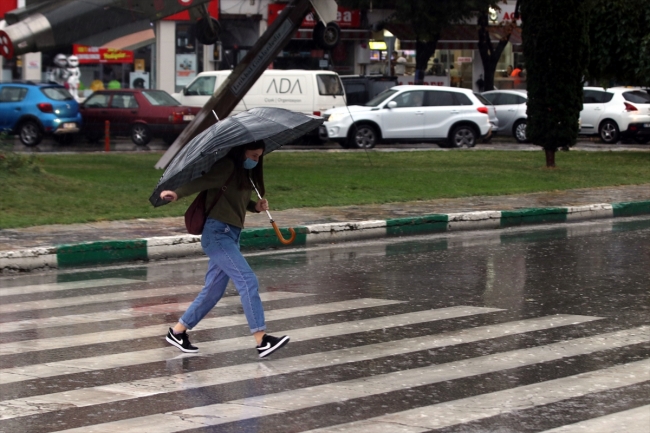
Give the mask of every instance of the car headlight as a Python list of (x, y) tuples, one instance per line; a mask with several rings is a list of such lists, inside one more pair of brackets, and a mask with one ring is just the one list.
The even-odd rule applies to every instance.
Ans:
[(329, 116), (328, 122), (336, 122), (342, 120), (348, 116), (348, 114), (346, 113), (334, 113)]

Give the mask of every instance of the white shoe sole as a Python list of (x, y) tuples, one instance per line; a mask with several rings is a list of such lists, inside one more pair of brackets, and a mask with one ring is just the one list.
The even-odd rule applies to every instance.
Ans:
[(275, 351), (281, 348), (289, 342), (290, 338), (289, 336), (286, 336), (281, 339), (279, 343), (274, 346), (263, 352), (259, 353), (259, 358), (263, 358), (271, 354)]
[(166, 341), (176, 347), (182, 351), (186, 353), (194, 353), (198, 352), (198, 347), (196, 350), (186, 349), (184, 348), (175, 341), (167, 336), (166, 339)]

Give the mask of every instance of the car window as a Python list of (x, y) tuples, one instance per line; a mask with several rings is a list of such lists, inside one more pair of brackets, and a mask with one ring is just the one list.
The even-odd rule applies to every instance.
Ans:
[(517, 95), (506, 93), (501, 93), (498, 103), (494, 105), (517, 105), (525, 102), (525, 99)]
[(482, 95), (478, 93), (474, 93), (475, 96), (482, 104), (487, 105), (494, 105), (489, 100)]
[(498, 93), (492, 93), (488, 94), (484, 94), (480, 96), (482, 96), (486, 99), (491, 102), (492, 105), (498, 105), (498, 101), (500, 100), (500, 94)]
[(25, 98), (28, 89), (24, 87), (4, 86), (0, 91), (0, 102), (17, 102), (21, 101)]
[(66, 100), (72, 100), (73, 98), (71, 94), (65, 88), (61, 87), (44, 87), (40, 89), (47, 97), (53, 100), (61, 101)]
[(625, 93), (624, 91), (623, 96), (626, 101), (634, 103), (646, 104), (650, 104), (650, 96), (648, 93), (641, 91), (630, 91)]
[(597, 104), (610, 102), (613, 97), (613, 93), (595, 90), (583, 90), (583, 104)]
[(113, 97), (110, 106), (112, 108), (137, 108), (138, 105), (133, 94), (123, 93), (125, 94), (117, 93), (113, 95)]
[(110, 95), (106, 94), (102, 94), (94, 93), (85, 101), (83, 105), (90, 108), (107, 108)]
[(210, 96), (213, 94), (215, 86), (216, 78), (215, 76), (204, 76), (200, 77), (197, 77), (186, 89), (184, 93), (190, 96), (198, 95), (205, 96)]
[(340, 80), (337, 75), (325, 74), (316, 76), (320, 95), (343, 95), (343, 88)]
[(396, 96), (391, 102), (393, 101), (397, 103), (396, 108), (417, 107), (421, 107), (423, 104), (424, 95), (424, 91), (411, 91), (402, 93)]
[(466, 106), (467, 105), (473, 105), (473, 103), (470, 98), (466, 95), (461, 93), (455, 93), (454, 91), (454, 94), (456, 105)]
[(390, 98), (396, 93), (397, 93), (397, 90), (394, 90), (388, 89), (376, 96), (365, 104), (363, 105), (373, 107), (379, 105), (385, 101)]
[(141, 93), (148, 101), (151, 105), (158, 106), (178, 106), (181, 104), (169, 94), (167, 92), (159, 90), (148, 90)]
[(426, 106), (451, 106), (458, 105), (456, 101), (452, 92), (444, 91), (430, 91), (426, 92), (427, 97)]

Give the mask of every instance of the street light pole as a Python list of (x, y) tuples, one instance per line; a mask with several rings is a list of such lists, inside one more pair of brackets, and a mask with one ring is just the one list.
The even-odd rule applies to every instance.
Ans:
[(191, 122), (177, 138), (154, 167), (164, 169), (185, 144), (214, 123), (214, 115), (223, 120), (229, 115), (243, 97), (291, 39), (310, 10), (312, 5), (310, 0), (292, 0), (258, 40), (229, 76), (216, 91)]

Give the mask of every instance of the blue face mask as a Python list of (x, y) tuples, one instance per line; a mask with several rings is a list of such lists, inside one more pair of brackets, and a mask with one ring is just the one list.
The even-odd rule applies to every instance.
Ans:
[(258, 163), (259, 162), (249, 159), (251, 158), (246, 158), (244, 162), (243, 163), (243, 168), (246, 169), (253, 169)]

